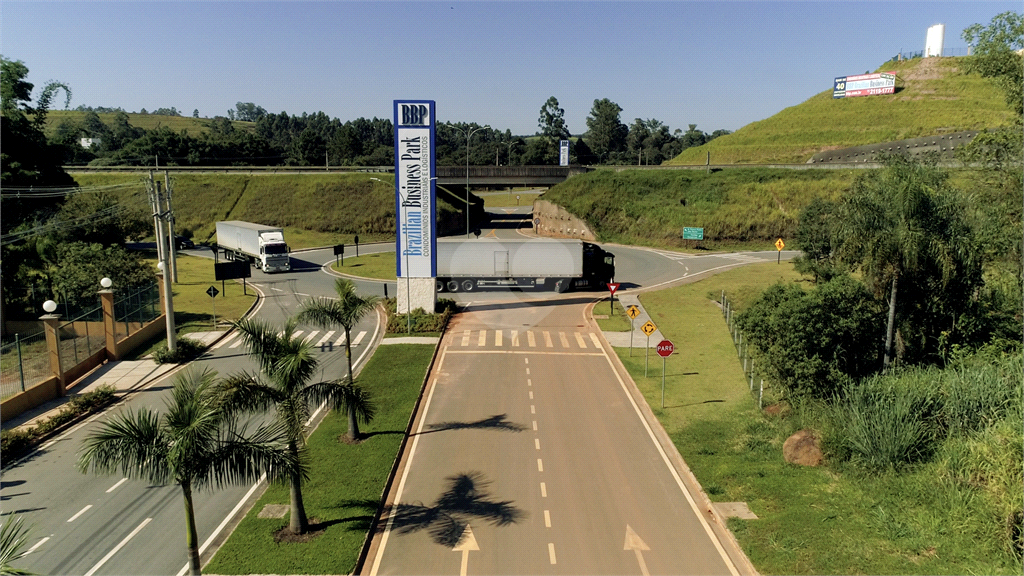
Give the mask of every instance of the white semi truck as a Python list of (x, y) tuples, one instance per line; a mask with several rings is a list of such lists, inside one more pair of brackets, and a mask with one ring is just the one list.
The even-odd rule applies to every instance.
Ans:
[(466, 292), (485, 287), (535, 287), (564, 292), (573, 287), (602, 287), (614, 279), (614, 255), (594, 244), (577, 240), (541, 239), (437, 239), (437, 292)]
[(289, 248), (284, 239), (283, 228), (240, 221), (224, 221), (216, 223), (217, 246), (224, 250), (226, 258), (238, 260), (244, 259), (254, 263), (256, 267), (266, 272), (290, 271), (290, 263)]

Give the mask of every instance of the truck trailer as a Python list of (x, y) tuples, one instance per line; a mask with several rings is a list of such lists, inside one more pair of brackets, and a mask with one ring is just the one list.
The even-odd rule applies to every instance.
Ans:
[(223, 221), (216, 223), (217, 246), (224, 251), (227, 258), (237, 260), (247, 260), (254, 263), (258, 269), (268, 272), (290, 271), (289, 247), (285, 242), (282, 228), (240, 221)]
[(602, 287), (614, 279), (614, 255), (594, 244), (577, 240), (543, 239), (437, 239), (437, 292), (466, 292), (485, 287), (545, 288), (564, 293), (572, 287)]

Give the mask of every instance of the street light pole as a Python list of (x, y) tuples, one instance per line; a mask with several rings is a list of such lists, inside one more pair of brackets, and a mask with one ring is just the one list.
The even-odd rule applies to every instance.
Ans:
[(466, 235), (468, 239), (470, 236), (470, 222), (469, 183), (469, 163), (470, 141), (471, 136), (477, 132), (484, 129), (489, 129), (490, 125), (486, 125), (469, 130), (468, 125), (464, 131), (452, 126), (452, 128), (458, 132), (466, 132), (467, 147), (466, 168), (466, 204), (465, 208), (466, 212)]

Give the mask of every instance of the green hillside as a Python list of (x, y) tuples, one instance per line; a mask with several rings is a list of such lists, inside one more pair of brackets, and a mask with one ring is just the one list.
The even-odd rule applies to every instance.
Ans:
[[(128, 113), (130, 126), (151, 130), (163, 127), (169, 128), (176, 133), (185, 130), (189, 136), (197, 137), (204, 133), (209, 131), (212, 120), (208, 119), (179, 116), (170, 116), (147, 114)], [(48, 113), (45, 132), (48, 136), (53, 134), (58, 126), (65, 120), (81, 125), (86, 113), (72, 110), (53, 110)], [(238, 121), (231, 121), (236, 129), (250, 131), (255, 130), (255, 123)], [(101, 113), (97, 116), (105, 123), (109, 125), (113, 124), (115, 113)]]
[(716, 139), (705, 145), (688, 149), (666, 164), (685, 165), (705, 165), (709, 151), (711, 164), (803, 163), (818, 152), (942, 133), (1010, 125), (1013, 116), (995, 82), (976, 75), (963, 74), (957, 71), (958, 58), (918, 58), (898, 63), (891, 62), (879, 67), (876, 72), (893, 71), (897, 72), (897, 92), (891, 95), (833, 99), (831, 87), (798, 105), (783, 110), (771, 117), (745, 126), (733, 133)]
[[(352, 236), (358, 234), (362, 243), (393, 238), (395, 229), (393, 176), (386, 174), (358, 174), (177, 174), (173, 176), (173, 203), (178, 231), (192, 231), (196, 242), (211, 240), (215, 233), (215, 221), (240, 220), (285, 227), (289, 232), (289, 243), (296, 248), (352, 242)], [(147, 207), (145, 180), (138, 174), (89, 174), (73, 174), (81, 187), (128, 185), (112, 191), (126, 206), (140, 208)], [(457, 197), (447, 198), (447, 193), (439, 189), (437, 211), (440, 231), (464, 229), (465, 221)]]

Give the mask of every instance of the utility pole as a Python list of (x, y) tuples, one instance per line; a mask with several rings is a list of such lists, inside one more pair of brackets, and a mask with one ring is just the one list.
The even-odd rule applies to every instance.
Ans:
[(171, 271), (171, 278), (173, 283), (178, 283), (177, 263), (176, 258), (177, 245), (174, 219), (171, 196), (172, 194), (172, 189), (169, 177), (169, 172), (165, 170), (165, 182), (167, 209), (166, 216), (169, 230), (168, 234)]
[(161, 271), (164, 290), (164, 297), (167, 339), (168, 350), (173, 353), (177, 350), (172, 294), (172, 289), (169, 253), (163, 244), (165, 237), (163, 230), (163, 214), (161, 214), (160, 183), (154, 180), (153, 172), (151, 170), (148, 186), (156, 229), (156, 239), (159, 262), (159, 267)]
[(154, 231), (156, 243), (158, 260), (162, 261), (164, 257), (163, 254), (162, 229), (160, 217), (160, 210), (157, 197), (156, 184), (151, 170), (147, 188), (154, 222)]

